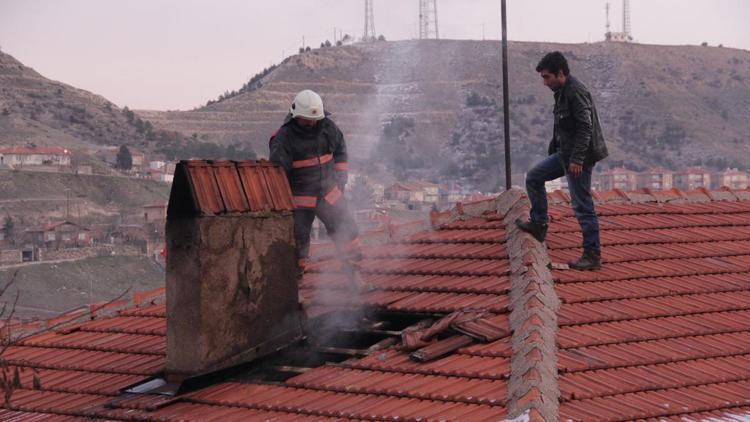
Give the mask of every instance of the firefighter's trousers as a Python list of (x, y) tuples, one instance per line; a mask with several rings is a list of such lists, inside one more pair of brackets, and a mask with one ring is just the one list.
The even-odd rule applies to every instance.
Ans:
[(318, 197), (315, 208), (296, 208), (293, 213), (294, 219), (294, 232), (299, 259), (305, 259), (309, 256), (311, 228), (316, 215), (324, 225), (329, 236), (335, 244), (337, 249), (340, 253), (347, 253), (354, 248), (359, 234), (357, 226), (346, 205), (346, 201), (342, 196), (332, 204), (322, 197)]

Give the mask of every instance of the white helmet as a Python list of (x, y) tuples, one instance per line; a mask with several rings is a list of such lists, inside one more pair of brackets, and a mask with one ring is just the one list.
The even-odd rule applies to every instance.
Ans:
[(325, 118), (325, 114), (321, 97), (318, 94), (311, 90), (303, 90), (297, 94), (291, 107), (290, 110), (292, 117), (301, 117), (314, 120), (320, 120)]

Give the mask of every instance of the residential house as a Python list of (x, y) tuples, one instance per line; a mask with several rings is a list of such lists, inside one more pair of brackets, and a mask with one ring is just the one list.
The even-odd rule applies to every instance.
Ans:
[[(107, 146), (96, 152), (96, 156), (98, 157), (112, 166), (117, 165), (117, 158), (120, 148), (119, 146)], [(131, 170), (136, 172), (142, 169), (146, 164), (146, 157), (144, 153), (139, 151), (132, 147), (128, 147), (132, 160), (132, 165)]]
[(0, 165), (21, 166), (64, 166), (66, 167), (71, 165), (71, 152), (63, 147), (53, 146), (41, 146), (30, 145), (26, 146), (15, 146), (0, 148)]
[(547, 192), (552, 192), (560, 190), (564, 190), (567, 189), (567, 180), (564, 176), (547, 182), (545, 184), (545, 188)]
[(162, 169), (166, 166), (167, 162), (159, 160), (149, 161), (149, 168), (158, 170)]
[(373, 191), (373, 196), (372, 194), (373, 201), (377, 203), (383, 200), (385, 196), (385, 185), (381, 183), (373, 182), (374, 183), (370, 183), (370, 187), (371, 187)]
[[(512, 221), (528, 214), (524, 193), (514, 188), (493, 199), (434, 214), (431, 223), (404, 224), (362, 235), (368, 246), (360, 266), (362, 277), (373, 289), (353, 296), (330, 249), (314, 257), (313, 270), (304, 273), (299, 285), (313, 346), (287, 349), (264, 362), (254, 361), (251, 374), (238, 365), (232, 372), (215, 372), (183, 393), (164, 378), (175, 325), (197, 337), (215, 329), (215, 318), (174, 319), (163, 290), (138, 294), (131, 305), (99, 315), (71, 314), (55, 321), (56, 330), (24, 338), (22, 345), (10, 345), (3, 356), (19, 368), (21, 385), (0, 415), (9, 419), (80, 418), (159, 420), (391, 420), (532, 421), (677, 420), (744, 421), (750, 419), (750, 283), (750, 226), (745, 215), (750, 212), (750, 190), (695, 191), (657, 190), (631, 195), (620, 190), (599, 196), (612, 199), (598, 202), (604, 265), (600, 271), (573, 271), (563, 264), (581, 254), (578, 224), (563, 196), (550, 194), (551, 228), (544, 246), (516, 228)], [(198, 279), (183, 285), (195, 287), (187, 299), (200, 298), (203, 291), (223, 301), (263, 289), (264, 284), (225, 283), (210, 289)], [(223, 311), (219, 318), (234, 314), (216, 303), (193, 307), (201, 312)], [(206, 268), (217, 268), (220, 257), (212, 256)], [(424, 315), (433, 315), (439, 324), (429, 325)], [(221, 275), (234, 278), (238, 265)], [(168, 286), (167, 296), (182, 298)]]
[(656, 167), (648, 170), (637, 175), (637, 188), (643, 188), (661, 190), (670, 190), (673, 186), (673, 173), (671, 170), (661, 167)]
[(685, 190), (692, 190), (703, 187), (704, 188), (711, 188), (711, 173), (706, 169), (698, 167), (689, 167), (675, 172), (674, 177), (674, 187)]
[(433, 183), (420, 181), (414, 182), (398, 182), (385, 189), (384, 196), (386, 200), (396, 200), (404, 203), (413, 208), (418, 208), (425, 205), (430, 206), (439, 202), (440, 198), (439, 185)]
[(600, 173), (596, 177), (599, 183), (599, 190), (604, 191), (616, 189), (626, 191), (631, 191), (637, 189), (637, 172), (621, 167), (617, 167)]
[(439, 202), (441, 205), (454, 204), (458, 203), (463, 201), (467, 192), (465, 188), (459, 184), (454, 182), (440, 184), (439, 191), (440, 198)]
[(159, 223), (166, 220), (166, 213), (167, 205), (164, 203), (155, 203), (151, 204), (143, 205), (144, 218), (145, 223), (155, 222)]
[(52, 249), (70, 248), (91, 246), (94, 240), (90, 229), (69, 221), (62, 221), (49, 224), (45, 226), (38, 228), (27, 229), (24, 233), (24, 242), (37, 246)]
[(712, 188), (717, 189), (723, 187), (728, 187), (732, 189), (746, 189), (748, 186), (748, 173), (734, 168), (728, 168), (723, 171), (718, 172), (711, 175)]
[(146, 164), (146, 155), (142, 152), (133, 148), (129, 149), (132, 159), (132, 165), (133, 169), (142, 169)]
[(163, 167), (165, 168), (157, 169), (149, 168), (145, 170), (145, 174), (147, 178), (160, 182), (168, 183), (172, 183), (174, 179), (174, 174), (169, 174), (165, 171), (167, 167)]

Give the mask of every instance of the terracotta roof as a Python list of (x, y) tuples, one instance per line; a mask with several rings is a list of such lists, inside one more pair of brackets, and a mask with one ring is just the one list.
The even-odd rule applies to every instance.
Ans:
[[(726, 201), (706, 202), (689, 202), (679, 198), (672, 202), (612, 203), (599, 205), (604, 269), (594, 272), (553, 270), (555, 289), (562, 303), (558, 317), (558, 364), (561, 420), (628, 420), (679, 416), (688, 420), (748, 415), (740, 406), (750, 404), (750, 301), (750, 191), (728, 192), (733, 194)], [(548, 249), (552, 262), (565, 262), (580, 254), (580, 233), (570, 207), (560, 203), (549, 210), (555, 217), (548, 236)], [(720, 193), (704, 191), (707, 201)]]
[(279, 166), (264, 160), (256, 161), (217, 161), (187, 160), (177, 164), (167, 212), (169, 218), (200, 215), (206, 216), (224, 214), (271, 211), (291, 211), (293, 208), (290, 188), (284, 170)]
[(428, 188), (439, 188), (439, 185), (433, 183), (421, 181), (413, 181), (409, 182), (399, 182), (387, 188), (389, 190), (395, 190), (417, 191), (421, 191)]
[[(482, 310), (512, 335), (492, 342), (468, 344), (460, 334), (434, 344), (438, 347), (462, 346), (452, 354), (426, 363), (416, 362), (397, 346), (335, 364), (324, 365), (280, 383), (224, 382), (176, 397), (124, 394), (122, 390), (164, 370), (166, 324), (163, 305), (146, 305), (29, 338), (9, 349), (4, 358), (22, 368), (23, 389), (16, 391), (4, 417), (90, 417), (137, 420), (219, 419), (226, 420), (282, 420), (391, 419), (498, 420), (529, 411), (531, 420), (685, 420), (746, 418), (750, 411), (750, 235), (750, 190), (622, 192), (600, 196), (604, 268), (595, 272), (564, 271), (559, 264), (579, 254), (580, 233), (564, 194), (550, 194), (552, 222), (546, 248), (514, 228), (511, 221), (525, 215), (529, 208), (517, 190), (496, 199), (468, 204), (432, 216), (433, 230), (419, 222), (393, 226), (365, 236), (364, 278), (375, 286), (375, 290), (352, 299), (335, 259), (320, 257), (303, 280), (302, 293), (310, 299), (309, 315), (363, 304), (383, 312), (417, 315), (447, 314), (456, 310)], [(37, 368), (40, 386), (34, 389), (31, 368)]]
[(10, 147), (0, 148), (0, 154), (34, 155), (38, 154), (45, 155), (69, 155), (70, 151), (62, 147), (50, 146), (51, 147), (43, 146), (32, 147), (24, 146), (12, 146)]
[(603, 172), (602, 171), (602, 175), (607, 175), (624, 174), (633, 175), (637, 174), (637, 172), (623, 167), (616, 167)]
[(727, 168), (727, 169), (715, 172), (715, 174), (723, 176), (731, 176), (733, 175), (738, 176), (748, 176), (748, 173), (744, 171), (741, 171), (736, 168)]

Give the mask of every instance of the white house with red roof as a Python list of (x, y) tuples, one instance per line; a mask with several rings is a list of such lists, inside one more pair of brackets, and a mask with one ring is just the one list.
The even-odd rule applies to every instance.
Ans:
[(712, 186), (715, 189), (723, 187), (727, 187), (733, 189), (744, 189), (748, 187), (748, 173), (734, 168), (729, 168), (711, 175)]
[(26, 146), (13, 146), (0, 148), (0, 165), (21, 166), (33, 165), (44, 166), (71, 166), (71, 152), (63, 147), (55, 146), (42, 146), (28, 145)]
[(617, 189), (625, 191), (635, 190), (637, 185), (637, 178), (638, 174), (634, 171), (621, 167), (619, 167), (600, 173), (598, 177), (599, 183), (599, 190), (610, 190)]
[(412, 182), (398, 182), (385, 189), (385, 199), (392, 200), (397, 200), (416, 205), (433, 204), (437, 204), (440, 199), (440, 189), (439, 185), (433, 183), (422, 181), (416, 181)]
[(703, 187), (704, 188), (711, 188), (711, 175), (709, 170), (699, 167), (690, 167), (674, 173), (674, 187), (685, 190), (691, 190)]
[(667, 190), (673, 188), (673, 178), (674, 172), (668, 169), (661, 167), (655, 167), (638, 174), (637, 179), (638, 188), (644, 188), (660, 190)]

